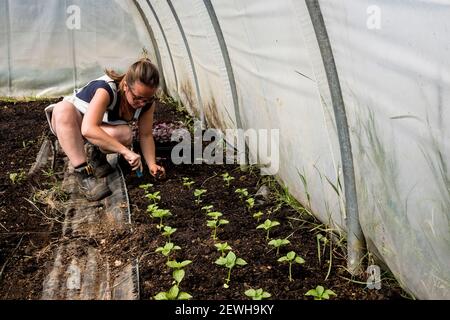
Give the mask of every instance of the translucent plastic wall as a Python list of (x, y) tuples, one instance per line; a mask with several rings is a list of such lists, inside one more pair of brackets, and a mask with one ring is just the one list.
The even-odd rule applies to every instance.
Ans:
[(143, 45), (149, 43), (149, 36), (145, 28), (136, 28), (137, 24), (132, 20), (139, 16), (136, 7), (125, 1), (99, 0), (95, 1), (81, 0), (0, 0), (0, 96), (56, 96), (70, 92), (76, 87), (82, 86), (85, 82), (101, 75), (104, 68), (115, 68), (122, 71), (137, 57)]
[[(192, 114), (205, 118), (210, 126), (219, 128), (280, 129), (280, 167), (277, 178), (321, 220), (336, 229), (346, 230), (345, 200), (341, 156), (342, 145), (339, 140), (332, 98), (316, 31), (306, 4), (315, 0), (250, 0), (240, 1), (218, 0), (50, 1), (0, 0), (0, 95), (59, 94), (90, 79), (105, 67), (123, 68), (137, 57), (144, 46), (162, 71), (167, 91), (182, 101)], [(323, 0), (318, 2), (329, 37), (346, 111), (356, 179), (356, 197), (361, 225), (369, 248), (384, 261), (404, 287), (419, 299), (441, 298), (450, 299), (450, 211), (449, 134), (450, 114), (446, 106), (450, 101), (450, 61), (449, 57), (450, 3), (436, 0)], [(67, 5), (78, 4), (81, 9), (82, 27), (78, 30), (67, 30)], [(257, 150), (251, 148), (254, 157)], [(9, 13), (5, 18), (5, 7)]]

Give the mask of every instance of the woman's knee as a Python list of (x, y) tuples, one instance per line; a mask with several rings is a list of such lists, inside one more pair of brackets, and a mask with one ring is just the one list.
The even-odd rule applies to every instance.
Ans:
[(127, 125), (120, 125), (116, 126), (108, 126), (103, 129), (110, 135), (116, 139), (122, 144), (126, 146), (131, 146), (133, 137), (131, 128)]
[(52, 123), (54, 127), (62, 125), (65, 126), (69, 125), (72, 126), (76, 126), (80, 125), (81, 117), (80, 112), (76, 109), (74, 105), (70, 103), (65, 101), (60, 101), (54, 108), (52, 114)]

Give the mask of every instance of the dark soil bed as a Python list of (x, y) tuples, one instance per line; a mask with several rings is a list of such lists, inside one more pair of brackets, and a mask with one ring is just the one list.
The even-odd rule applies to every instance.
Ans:
[[(145, 171), (142, 179), (125, 169), (133, 220), (133, 230), (117, 232), (111, 235), (107, 242), (111, 245), (103, 250), (125, 261), (139, 259), (141, 299), (150, 299), (160, 292), (169, 290), (172, 285), (171, 273), (165, 264), (168, 259), (155, 252), (156, 247), (164, 245), (165, 239), (156, 227), (159, 222), (150, 218), (146, 210), (150, 203), (139, 186), (146, 183), (153, 183), (152, 191), (160, 191), (161, 199), (158, 207), (171, 210), (172, 216), (165, 222), (178, 230), (172, 237), (173, 242), (182, 248), (173, 255), (179, 261), (186, 259), (194, 261), (186, 269), (186, 276), (180, 287), (197, 299), (225, 299), (246, 300), (245, 291), (250, 288), (263, 288), (272, 295), (272, 299), (312, 299), (304, 296), (307, 291), (321, 285), (334, 291), (338, 295), (332, 299), (351, 299), (370, 300), (402, 298), (402, 291), (393, 279), (383, 278), (381, 291), (366, 289), (364, 277), (345, 280), (351, 276), (343, 269), (346, 264), (345, 255), (339, 246), (334, 244), (331, 271), (325, 281), (329, 268), (329, 246), (326, 250), (320, 266), (318, 262), (316, 238), (318, 222), (277, 200), (276, 193), (272, 188), (271, 199), (258, 209), (266, 214), (260, 223), (268, 217), (282, 223), (271, 232), (271, 237), (280, 238), (289, 237), (291, 244), (281, 248), (282, 255), (293, 250), (305, 259), (305, 265), (293, 265), (292, 282), (288, 278), (288, 266), (277, 263), (276, 251), (267, 245), (264, 231), (256, 228), (258, 224), (234, 191), (238, 188), (247, 188), (250, 195), (254, 195), (260, 186), (270, 180), (261, 177), (256, 169), (243, 172), (238, 165), (172, 165), (169, 154), (158, 152), (160, 162), (166, 167), (167, 177), (163, 180), (156, 180)], [(28, 200), (40, 189), (50, 188), (56, 176), (49, 177), (44, 174), (32, 183), (25, 179), (14, 184), (10, 178), (11, 173), (27, 172), (35, 159), (43, 136), (49, 135), (43, 109), (50, 102), (10, 103), (0, 102), (0, 137), (2, 158), (0, 164), (0, 299), (39, 299), (47, 269), (47, 262), (52, 261), (56, 242), (61, 238), (61, 227), (53, 209), (39, 203), (35, 208)], [(215, 211), (220, 211), (229, 222), (217, 233), (221, 242), (228, 242), (237, 256), (242, 258), (249, 264), (232, 270), (230, 286), (227, 290), (223, 286), (228, 271), (214, 263), (219, 256), (206, 223), (207, 218), (200, 208), (205, 205), (213, 205)], [(185, 115), (166, 105), (159, 105), (154, 121), (186, 121)], [(205, 188), (207, 192), (201, 204), (195, 205), (193, 193), (194, 188)], [(221, 176), (225, 171), (234, 177), (230, 186), (226, 186)], [(190, 190), (181, 181), (187, 177), (196, 181)]]

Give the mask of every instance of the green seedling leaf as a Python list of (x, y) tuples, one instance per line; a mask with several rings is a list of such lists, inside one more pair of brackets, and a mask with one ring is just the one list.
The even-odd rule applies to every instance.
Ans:
[(266, 240), (269, 240), (269, 233), (272, 228), (281, 224), (277, 221), (272, 221), (269, 219), (267, 219), (264, 223), (257, 226), (257, 229), (263, 229), (267, 231), (266, 236)]
[(148, 193), (144, 196), (147, 198), (155, 204), (159, 201), (161, 200), (160, 191), (156, 191), (158, 192), (150, 193)]
[(194, 192), (194, 196), (196, 197), (196, 201), (195, 199), (196, 204), (198, 204), (202, 202), (201, 198), (203, 194), (204, 194), (208, 191), (205, 189), (196, 189)]
[(240, 199), (242, 200), (248, 196), (248, 192), (246, 188), (238, 188), (240, 189), (236, 189), (235, 192), (236, 193), (238, 194)]
[(165, 231), (161, 234), (164, 236), (168, 237), (170, 243), (170, 237), (178, 230), (175, 228), (173, 228), (169, 226), (164, 226), (163, 230)]
[(293, 263), (301, 264), (305, 263), (305, 260), (299, 256), (293, 251), (289, 251), (285, 256), (279, 258), (277, 261), (282, 263), (287, 262), (289, 263), (289, 280), (292, 281), (293, 281), (292, 276), (292, 267)]
[(176, 250), (181, 250), (181, 247), (178, 246), (171, 242), (166, 242), (164, 246), (165, 247), (159, 247), (154, 251), (157, 253), (161, 252), (160, 253), (168, 258), (168, 262), (171, 253)]
[(215, 246), (217, 249), (217, 250), (221, 252), (221, 255), (222, 257), (225, 256), (225, 251), (229, 251), (233, 249), (232, 248), (227, 242), (223, 243), (219, 243), (215, 244)]
[(337, 296), (337, 294), (331, 290), (330, 289), (326, 289), (322, 286), (320, 285), (313, 289), (309, 290), (305, 295), (306, 296), (313, 296), (314, 298), (314, 300), (322, 300), (327, 299), (327, 301), (330, 297), (331, 296)]
[(207, 213), (207, 217), (208, 216), (216, 220), (220, 217), (224, 215), (220, 212), (216, 212), (218, 211), (214, 212), (211, 212)]
[(139, 188), (143, 189), (145, 193), (148, 193), (148, 190), (153, 187), (153, 184), (147, 183), (149, 184), (143, 184), (139, 186)]
[(176, 260), (171, 260), (166, 263), (167, 266), (173, 269), (181, 269), (192, 263), (192, 261), (190, 260), (185, 260), (181, 262), (177, 262)]
[(223, 179), (226, 183), (227, 187), (231, 186), (230, 185), (230, 182), (235, 179), (235, 178), (229, 175), (229, 173), (225, 173), (221, 175), (223, 178)]
[(274, 246), (277, 250), (276, 255), (279, 255), (279, 251), (280, 247), (285, 245), (290, 244), (290, 241), (286, 239), (274, 239), (269, 242), (268, 245)]
[(251, 300), (260, 300), (269, 298), (272, 295), (269, 293), (264, 291), (264, 290), (260, 288), (258, 289), (249, 289), (245, 291), (245, 295), (251, 298), (253, 299)]
[(179, 270), (174, 270), (173, 273), (173, 277), (177, 284), (179, 285), (185, 276), (185, 271), (182, 269), (177, 269)]
[(240, 266), (244, 266), (248, 263), (244, 260), (240, 258), (236, 257), (235, 253), (231, 251), (229, 251), (226, 257), (220, 257), (214, 262), (217, 264), (224, 267), (228, 268), (228, 276), (225, 281), (224, 287), (227, 288), (229, 287), (229, 283), (231, 279), (231, 271), (236, 265)]
[(261, 218), (264, 214), (264, 213), (260, 211), (258, 212), (253, 214), (253, 218), (257, 219), (257, 222), (259, 222)]
[(202, 206), (201, 210), (207, 212), (205, 213), (210, 213), (212, 211), (213, 207), (212, 205), (208, 205), (203, 207)]

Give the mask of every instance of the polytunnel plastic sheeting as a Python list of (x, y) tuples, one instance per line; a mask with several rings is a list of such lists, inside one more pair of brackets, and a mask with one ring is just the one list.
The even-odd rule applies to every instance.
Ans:
[(138, 12), (132, 1), (88, 0), (67, 1), (53, 0), (40, 1), (36, 0), (0, 0), (0, 96), (56, 96), (69, 93), (76, 87), (81, 87), (87, 82), (102, 75), (107, 67), (123, 72), (133, 62), (139, 58), (144, 44), (149, 52), (154, 52), (148, 33), (143, 24), (134, 22), (135, 19), (140, 19)]
[[(277, 177), (297, 199), (311, 208), (316, 216), (334, 228), (347, 230), (341, 156), (334, 106), (317, 36), (306, 3), (316, 1), (272, 0), (227, 1), (223, 0), (193, 0), (75, 1), (87, 15), (82, 20), (83, 29), (73, 32), (75, 61), (71, 49), (71, 32), (65, 29), (67, 1), (12, 1), (0, 0), (0, 94), (25, 95), (32, 93), (58, 94), (73, 88), (75, 79), (81, 83), (89, 80), (104, 67), (122, 68), (135, 59), (144, 45), (161, 69), (169, 93), (182, 101), (190, 112), (206, 119), (211, 126), (222, 128), (280, 129), (280, 166)], [(449, 22), (450, 4), (444, 1), (410, 0), (319, 0), (335, 61), (346, 109), (356, 176), (358, 208), (362, 226), (369, 248), (386, 263), (405, 288), (419, 299), (450, 298), (450, 202), (448, 164), (450, 153), (448, 126), (450, 114), (444, 107), (450, 102)], [(264, 153), (250, 145), (251, 156), (265, 162)], [(50, 43), (55, 50), (49, 53)]]
[[(449, 28), (450, 3), (431, 1), (320, 1), (335, 54), (335, 58), (346, 104), (354, 154), (361, 224), (367, 240), (373, 244), (398, 279), (409, 288), (419, 298), (450, 298), (450, 190), (450, 178), (447, 168), (450, 154), (449, 143), (450, 136), (446, 127), (450, 122), (450, 114), (445, 107), (450, 97), (450, 72), (448, 32)], [(380, 29), (368, 29), (366, 12), (369, 6), (381, 14)]]

